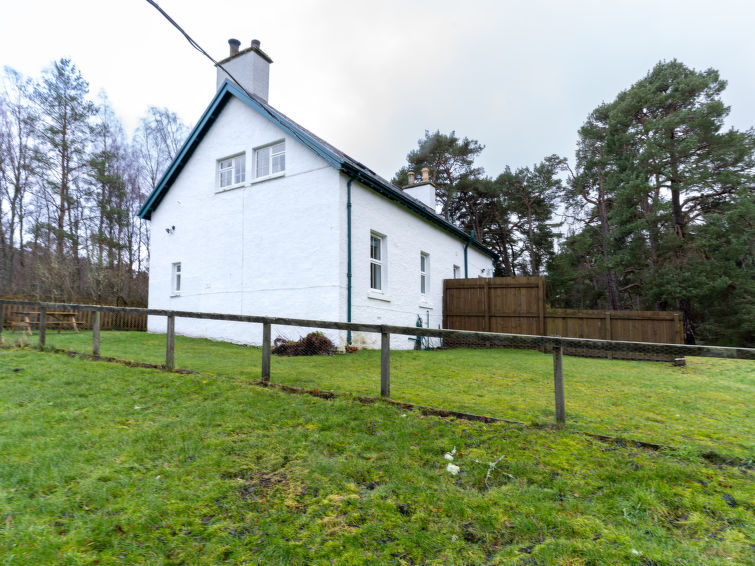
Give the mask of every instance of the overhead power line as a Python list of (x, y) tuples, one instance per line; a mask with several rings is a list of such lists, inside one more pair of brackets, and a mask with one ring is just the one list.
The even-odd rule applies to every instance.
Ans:
[[(227, 69), (210, 55), (164, 10), (153, 0), (145, 0), (151, 5), (178, 30), (187, 40), (191, 46), (202, 54), (212, 62), (217, 67), (224, 71), (229, 78), (248, 96), (253, 99), (255, 98)], [(301, 137), (295, 129), (291, 129), (291, 133), (305, 145), (310, 145), (307, 141)], [(273, 118), (278, 119), (278, 117), (272, 113), (266, 104), (260, 105), (264, 111)]]
[(150, 4), (166, 18), (187, 40), (191, 46), (206, 57), (217, 67), (223, 70), (233, 82), (247, 94), (251, 97), (251, 95), (237, 79), (224, 67), (210, 55), (164, 10), (153, 0), (145, 0)]

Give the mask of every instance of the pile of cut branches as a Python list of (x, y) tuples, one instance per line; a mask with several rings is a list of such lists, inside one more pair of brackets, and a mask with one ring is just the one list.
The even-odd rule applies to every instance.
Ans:
[(283, 337), (279, 337), (274, 340), (272, 352), (277, 355), (288, 356), (301, 356), (330, 354), (334, 352), (335, 347), (331, 340), (325, 336), (322, 332), (312, 332), (307, 335), (295, 341)]

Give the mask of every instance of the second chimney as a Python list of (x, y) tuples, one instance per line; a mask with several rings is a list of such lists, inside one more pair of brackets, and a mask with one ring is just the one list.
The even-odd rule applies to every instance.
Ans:
[(421, 202), (432, 211), (435, 211), (436, 201), (436, 190), (435, 186), (429, 179), (429, 168), (425, 167), (421, 169), (421, 181), (417, 181), (414, 171), (408, 171), (408, 185), (403, 188), (404, 193)]

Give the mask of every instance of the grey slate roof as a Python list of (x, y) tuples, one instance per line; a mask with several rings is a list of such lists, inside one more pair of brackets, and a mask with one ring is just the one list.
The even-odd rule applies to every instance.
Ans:
[[(269, 120), (286, 131), (312, 150), (332, 166), (374, 190), (408, 208), (420, 216), (451, 233), (463, 241), (469, 241), (469, 235), (445, 220), (422, 202), (410, 196), (366, 166), (313, 133), (271, 106), (258, 96), (246, 92), (234, 84), (227, 80), (221, 87), (189, 136), (178, 154), (139, 211), (139, 217), (149, 219), (151, 213), (159, 204), (203, 137), (231, 96), (235, 96)], [(477, 241), (471, 241), (473, 246), (490, 257), (497, 258), (497, 254)]]

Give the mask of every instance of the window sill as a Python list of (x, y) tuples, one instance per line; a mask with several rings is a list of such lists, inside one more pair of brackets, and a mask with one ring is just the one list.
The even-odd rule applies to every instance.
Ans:
[(251, 180), (249, 184), (253, 184), (262, 182), (273, 179), (279, 178), (285, 176), (285, 171), (281, 171), (281, 172), (276, 173), (262, 177), (258, 177)]
[(391, 299), (385, 296), (383, 293), (375, 291), (368, 291), (367, 296), (367, 298), (384, 302), (391, 302)]
[(217, 194), (226, 192), (245, 187), (248, 184), (245, 182), (241, 183), (239, 183), (232, 185), (220, 188), (216, 188), (215, 193)]
[(434, 308), (432, 303), (429, 303), (424, 301), (420, 301), (419, 306), (419, 308), (428, 309), (432, 310)]
[(178, 293), (174, 292), (170, 294), (170, 298), (176, 298), (181, 296), (181, 294), (179, 291)]

